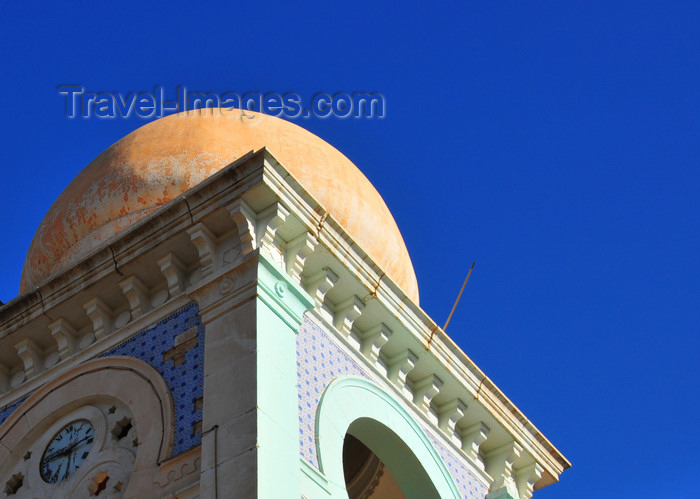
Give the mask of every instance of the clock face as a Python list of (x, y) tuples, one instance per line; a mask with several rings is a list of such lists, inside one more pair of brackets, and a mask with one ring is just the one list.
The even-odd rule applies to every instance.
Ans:
[(48, 445), (42, 457), (40, 465), (41, 478), (48, 483), (57, 483), (63, 481), (78, 469), (88, 456), (93, 442), (94, 430), (91, 424), (86, 420), (78, 420), (70, 423), (60, 430)]

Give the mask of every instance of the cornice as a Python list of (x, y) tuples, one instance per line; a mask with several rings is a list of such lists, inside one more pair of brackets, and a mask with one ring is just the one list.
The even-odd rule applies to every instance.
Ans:
[[(225, 295), (237, 302), (255, 296), (254, 286), (244, 286), (234, 292), (224, 277), (233, 271), (236, 283), (250, 278), (250, 264), (260, 254), (288, 281), (315, 301), (313, 314), (328, 325), (334, 334), (401, 395), (434, 429), (497, 482), (520, 483), (522, 499), (531, 496), (531, 490), (552, 483), (570, 463), (419, 306), (411, 301), (329, 214), (268, 151), (264, 149), (241, 158), (138, 223), (73, 267), (0, 308), (0, 395), (0, 405), (8, 404), (42, 382), (44, 374), (90, 356), (97, 344), (113, 342), (181, 302), (197, 300), (203, 313), (215, 313)], [(507, 444), (523, 451), (492, 454)], [(104, 336), (98, 343), (91, 336)], [(267, 298), (274, 299), (273, 289)]]

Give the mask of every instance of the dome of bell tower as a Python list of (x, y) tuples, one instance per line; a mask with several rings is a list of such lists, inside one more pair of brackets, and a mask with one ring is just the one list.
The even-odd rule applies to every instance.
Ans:
[(250, 151), (266, 147), (295, 178), (340, 224), (386, 274), (414, 301), (418, 301), (417, 281), (406, 246), (391, 213), (375, 188), (353, 163), (335, 148), (315, 135), (288, 121), (258, 113), (246, 112), (251, 118), (221, 112), (191, 112), (167, 116), (141, 127), (108, 148), (79, 173), (52, 205), (35, 234), (26, 258), (19, 290), (25, 292), (77, 263), (117, 234)]

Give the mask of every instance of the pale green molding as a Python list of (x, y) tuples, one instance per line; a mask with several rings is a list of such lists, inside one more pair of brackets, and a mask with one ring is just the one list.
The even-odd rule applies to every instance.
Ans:
[(328, 482), (324, 475), (320, 471), (310, 464), (303, 458), (300, 458), (301, 470), (307, 478), (313, 482), (316, 487), (321, 489), (321, 495), (325, 497), (330, 495), (330, 491), (328, 487)]
[(311, 298), (270, 261), (260, 254), (258, 266), (256, 321), (256, 374), (255, 383), (257, 395), (257, 478), (258, 482), (257, 497), (264, 499), (277, 499), (285, 497), (300, 497), (302, 476), (299, 472), (299, 438), (296, 359), (296, 336), (304, 314), (313, 304)]
[(444, 499), (461, 497), (456, 485), (446, 466), (422, 429), (404, 408), (387, 393), (366, 379), (350, 376), (335, 379), (329, 384), (320, 400), (316, 423), (317, 451), (319, 466), (328, 483), (329, 496), (333, 498), (347, 498), (343, 471), (342, 452), (345, 435), (349, 432), (361, 440), (383, 461), (399, 484), (408, 499), (426, 499), (431, 498)]
[(504, 487), (486, 494), (485, 499), (519, 499), (517, 492), (510, 487)]
[(258, 295), (260, 299), (297, 333), (304, 313), (313, 307), (313, 300), (304, 290), (264, 256), (260, 253), (258, 269)]

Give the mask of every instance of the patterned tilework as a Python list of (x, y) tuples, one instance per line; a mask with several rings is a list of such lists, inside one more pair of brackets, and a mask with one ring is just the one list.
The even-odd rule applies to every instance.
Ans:
[(316, 412), (320, 398), (327, 385), (334, 379), (342, 375), (358, 375), (370, 379), (364, 371), (333, 341), (317, 326), (309, 320), (304, 318), (297, 336), (297, 364), (300, 454), (310, 463), (318, 469), (316, 450), (315, 426)]
[(0, 424), (1, 426), (14, 411), (28, 396), (26, 396), (13, 403), (8, 405), (0, 410)]
[(438, 440), (430, 433), (426, 431), (427, 436), (445, 463), (458, 488), (465, 498), (484, 498), (488, 492), (488, 485), (481, 481)]
[[(194, 431), (193, 425), (202, 420), (202, 409), (195, 409), (195, 401), (203, 396), (204, 328), (196, 304), (191, 304), (178, 311), (99, 356), (104, 357), (115, 355), (131, 356), (145, 361), (159, 372), (166, 382), (173, 397), (175, 412), (175, 428), (173, 456), (177, 455), (194, 447), (201, 443), (201, 433)], [(180, 334), (189, 331), (192, 327), (197, 327), (197, 341), (195, 347), (186, 352), (184, 363), (174, 367), (173, 360), (163, 361), (163, 354), (173, 346), (174, 339)], [(1, 425), (27, 397), (21, 399), (0, 410), (0, 423)]]
[[(300, 327), (297, 337), (297, 365), (300, 455), (318, 469), (316, 450), (315, 427), (316, 412), (320, 398), (325, 388), (334, 378), (344, 375), (354, 375), (373, 380), (356, 362), (352, 360), (326, 332), (305, 317)], [(489, 489), (454, 455), (427, 431), (425, 432), (446, 464), (460, 491), (466, 499), (483, 499)]]
[[(175, 413), (175, 426), (173, 456), (177, 455), (194, 447), (201, 443), (201, 433), (195, 433), (193, 425), (202, 419), (202, 409), (195, 409), (195, 401), (203, 395), (204, 337), (204, 327), (199, 316), (196, 304), (191, 304), (139, 333), (100, 356), (123, 355), (137, 358), (146, 362), (157, 370), (167, 383), (173, 398)], [(185, 353), (185, 362), (175, 367), (173, 360), (163, 361), (163, 354), (174, 346), (173, 341), (179, 334), (189, 331), (192, 327), (197, 327), (197, 342), (195, 347)]]

